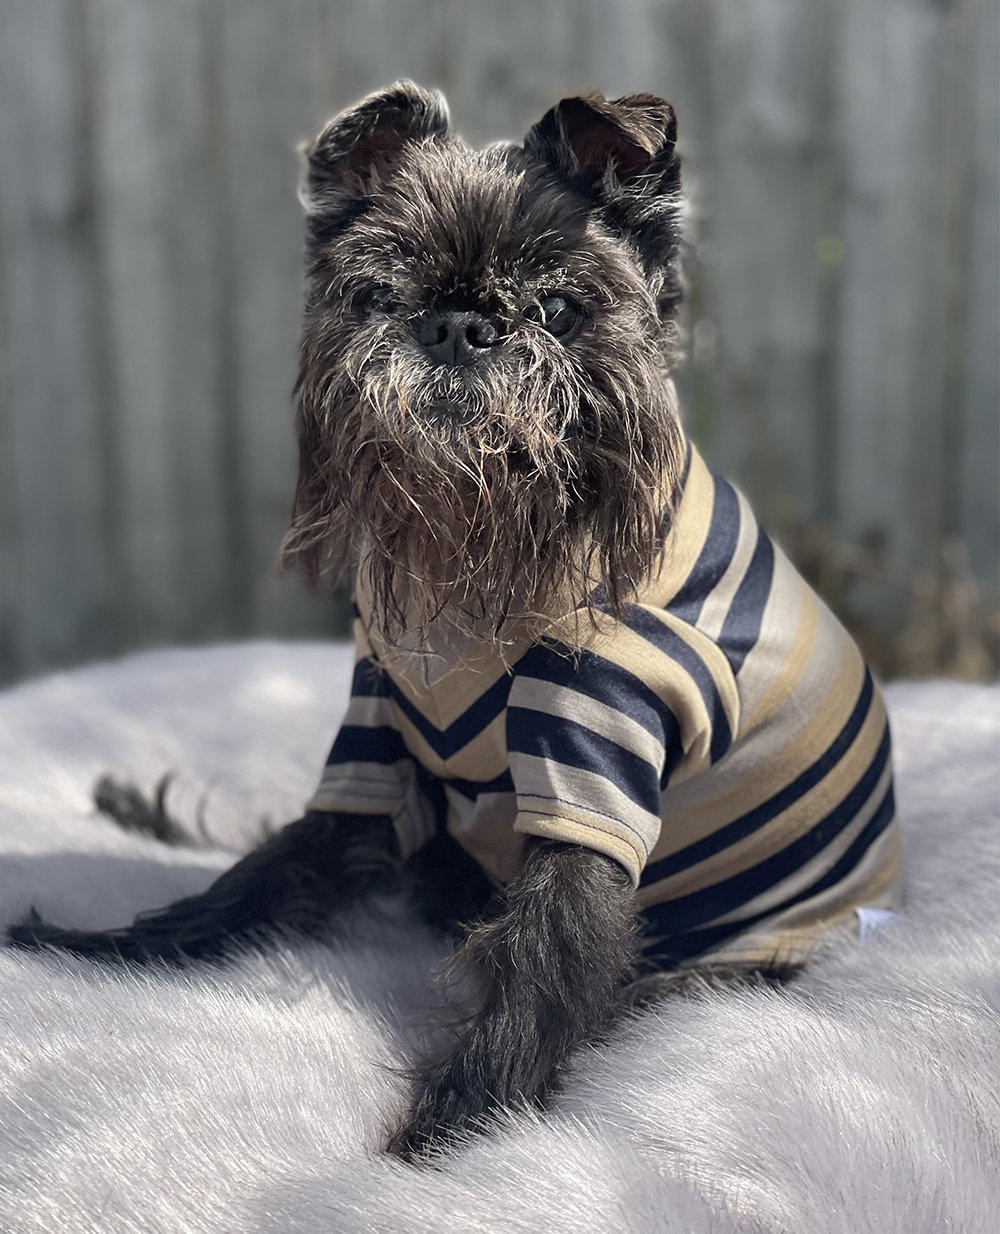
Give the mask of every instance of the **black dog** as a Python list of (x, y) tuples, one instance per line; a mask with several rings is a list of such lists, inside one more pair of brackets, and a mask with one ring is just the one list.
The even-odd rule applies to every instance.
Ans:
[(755, 522), (742, 496), (708, 471), (680, 429), (670, 374), (677, 355), (679, 165), (672, 108), (652, 96), (564, 99), (517, 144), (472, 151), (450, 133), (442, 97), (401, 82), (336, 118), (307, 150), (308, 294), (297, 391), (300, 475), (284, 558), (318, 580), (357, 560), (357, 669), (348, 713), (309, 811), (227, 872), (206, 892), (103, 935), (57, 930), (34, 918), (11, 931), (13, 941), (132, 961), (215, 957), (276, 927), (319, 935), (339, 910), (406, 877), (419, 882), (427, 916), (445, 927), (469, 921), (456, 958), (476, 994), (450, 1046), (425, 1064), (390, 1150), (412, 1158), (505, 1107), (546, 1102), (572, 1049), (601, 1038), (631, 999), (684, 984), (688, 973), (788, 975), (830, 928), (847, 928), (856, 905), (897, 903), (900, 867), (884, 706), (856, 648)]

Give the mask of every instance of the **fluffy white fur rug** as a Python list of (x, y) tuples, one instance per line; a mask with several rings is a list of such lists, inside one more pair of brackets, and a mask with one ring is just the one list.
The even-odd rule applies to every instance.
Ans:
[[(932, 1234), (996, 1230), (1000, 1128), (997, 1087), (998, 779), (998, 691), (940, 683), (890, 688), (900, 802), (908, 847), (909, 896), (905, 914), (865, 945), (848, 945), (784, 993), (717, 994), (665, 1004), (629, 1024), (610, 1048), (581, 1056), (565, 1095), (544, 1119), (524, 1116), (426, 1170), (401, 1167), (376, 1155), (384, 1128), (399, 1108), (404, 1087), (398, 1072), (428, 1022), (429, 974), (441, 953), (437, 944), (401, 916), (356, 921), (354, 938), (334, 950), (296, 945), (216, 971), (136, 975), (0, 950), (0, 1226), (4, 1234), (365, 1234), (401, 1231), (742, 1234)], [(345, 702), (351, 654), (345, 646), (256, 644), (210, 650), (154, 653), (41, 680), (0, 695), (0, 921), (18, 919), (31, 904), (57, 923), (103, 928), (202, 887), (232, 858), (219, 850), (170, 849), (126, 835), (94, 814), (88, 797), (96, 776), (111, 769), (150, 787), (166, 770), (178, 772), (170, 804), (192, 822), (202, 801), (207, 827), (222, 844), (245, 848), (261, 822), (292, 819), (312, 786)]]

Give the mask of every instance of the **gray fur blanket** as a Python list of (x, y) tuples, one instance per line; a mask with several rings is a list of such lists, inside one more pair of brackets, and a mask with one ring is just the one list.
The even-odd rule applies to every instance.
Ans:
[[(908, 900), (904, 914), (865, 943), (847, 944), (784, 992), (715, 993), (666, 1003), (633, 1019), (609, 1047), (580, 1055), (565, 1092), (546, 1116), (521, 1116), (427, 1169), (406, 1168), (378, 1156), (379, 1141), (404, 1099), (403, 1068), (432, 1022), (439, 946), (390, 904), (379, 918), (362, 915), (336, 949), (296, 945), (215, 970), (134, 975), (0, 949), (0, 1229), (6, 1234), (345, 1234), (447, 1231), (851, 1234), (991, 1234), (997, 1228), (1000, 1121), (997, 1078), (998, 786), (1000, 711), (997, 689), (939, 683), (898, 685), (887, 691), (894, 728), (899, 798), (908, 851)], [(161, 652), (51, 677), (0, 694), (0, 921), (19, 919), (32, 904), (58, 924), (106, 927), (205, 886), (262, 825), (294, 818), (313, 784), (346, 699), (351, 652), (345, 646), (255, 644), (202, 651)], [(133, 777), (146, 788), (172, 770), (171, 806), (196, 831), (199, 814), (216, 847), (169, 848), (125, 834), (93, 812), (89, 790), (105, 770)]]

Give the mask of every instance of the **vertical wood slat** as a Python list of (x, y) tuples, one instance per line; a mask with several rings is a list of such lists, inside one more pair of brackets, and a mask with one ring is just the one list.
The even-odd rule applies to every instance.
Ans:
[(972, 195), (968, 234), (968, 301), (965, 314), (967, 331), (961, 360), (964, 373), (960, 423), (954, 426), (960, 441), (958, 477), (957, 531), (968, 546), (971, 567), (995, 594), (1000, 570), (1000, 505), (997, 500), (997, 461), (1000, 456), (1000, 283), (1000, 230), (997, 223), (997, 205), (1000, 200), (1000, 95), (997, 88), (997, 48), (1000, 43), (1000, 10), (994, 0), (977, 0), (973, 33), (975, 53), (972, 77), (974, 85)]
[[(921, 0), (895, 0), (883, 5), (847, 0), (838, 92), (842, 125), (844, 266), (840, 301), (836, 471), (838, 523), (848, 540), (883, 544), (891, 561), (929, 566), (942, 519), (943, 369), (942, 273), (950, 188), (939, 169), (948, 134), (944, 99), (950, 35), (948, 8)], [(856, 600), (871, 619), (883, 622), (901, 618), (875, 584)]]
[(94, 80), (95, 150), (98, 208), (113, 387), (108, 400), (114, 416), (113, 494), (126, 638), (131, 642), (220, 635), (224, 628), (227, 558), (224, 515), (217, 477), (220, 467), (217, 359), (213, 336), (216, 290), (210, 257), (214, 241), (209, 191), (209, 154), (205, 144), (205, 72), (197, 0), (161, 0), (155, 5), (136, 5), (128, 0), (97, 0), (88, 5), (90, 64)]
[(0, 674), (33, 672), (84, 654), (108, 652), (116, 645), (112, 568), (106, 534), (104, 393), (100, 369), (99, 311), (89, 219), (90, 198), (86, 93), (76, 6), (69, 0), (14, 0), (0, 7), (0, 265), (4, 366), (0, 414), (0, 537)]
[(714, 126), (710, 149), (712, 194), (708, 204), (707, 308), (718, 332), (717, 391), (709, 444), (716, 464), (744, 480), (762, 516), (770, 522), (817, 517), (820, 488), (817, 440), (818, 378), (824, 348), (818, 244), (822, 234), (821, 196), (824, 150), (821, 141), (825, 95), (824, 31), (822, 5), (789, 5), (781, 0), (721, 0), (713, 6), (712, 89)]
[(218, 157), (224, 170), (226, 233), (223, 237), (227, 307), (227, 351), (232, 389), (229, 468), (234, 472), (233, 498), (242, 535), (239, 551), (244, 612), (243, 627), (247, 632), (325, 633), (330, 629), (330, 608), (321, 601), (305, 595), (296, 578), (277, 579), (274, 563), (290, 511), (295, 469), (291, 402), (302, 294), (302, 225), (295, 190), (299, 170), (296, 143), (317, 127), (315, 84), (308, 71), (317, 30), (315, 6), (308, 0), (291, 0), (281, 5), (246, 4), (244, 0), (220, 0), (221, 24), (217, 66), (220, 116)]

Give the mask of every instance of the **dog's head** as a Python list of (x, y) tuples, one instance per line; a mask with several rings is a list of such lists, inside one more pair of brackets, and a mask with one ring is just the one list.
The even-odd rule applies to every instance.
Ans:
[(443, 96), (399, 82), (334, 119), (308, 148), (302, 195), (307, 214), (308, 287), (297, 396), (300, 472), (291, 527), (282, 556), (314, 578), (339, 571), (356, 551), (361, 553), (386, 633), (440, 616), (495, 626), (514, 612), (545, 611), (555, 600), (576, 607), (595, 595), (616, 607), (656, 561), (679, 472), (682, 448), (669, 375), (677, 339), (679, 174), (674, 113), (666, 102), (643, 94), (606, 102), (601, 96), (562, 100), (531, 129), (524, 142), (473, 150), (451, 134)]

